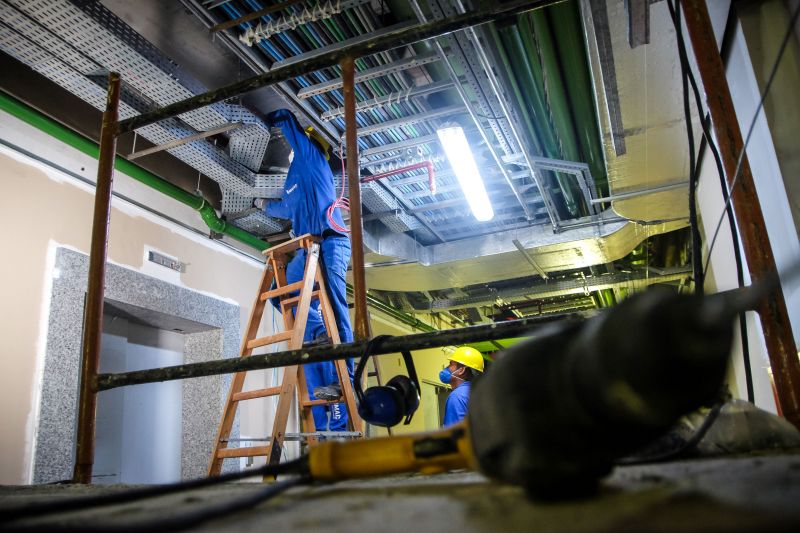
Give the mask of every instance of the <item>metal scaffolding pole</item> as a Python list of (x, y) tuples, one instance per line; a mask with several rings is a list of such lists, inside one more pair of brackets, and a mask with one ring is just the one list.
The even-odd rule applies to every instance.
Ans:
[(120, 94), (120, 74), (111, 71), (109, 78), (106, 109), (102, 119), (91, 245), (88, 284), (83, 327), (81, 374), (75, 465), (72, 482), (86, 484), (91, 482), (95, 448), (95, 434), (97, 395), (97, 376), (99, 367), (104, 299), (105, 276), (114, 164), (116, 153), (118, 114)]
[[(227, 359), (115, 374), (101, 374), (97, 380), (97, 390), (102, 391), (124, 386), (214, 375), (338, 360), (361, 356), (366, 348), (368, 340), (357, 340), (352, 343), (333, 345), (323, 345), (288, 351), (251, 355), (247, 357)], [(551, 327), (554, 322), (584, 320), (583, 315), (574, 313), (565, 313), (468, 327), (386, 338), (374, 345), (371, 353), (373, 356), (446, 346), (527, 336), (533, 334), (542, 327)]]
[(352, 265), (355, 311), (355, 325), (354, 330), (355, 338), (360, 340), (372, 338), (366, 299), (366, 289), (362, 222), (356, 115), (355, 83), (354, 79), (355, 67), (353, 58), (347, 57), (341, 62), (345, 117), (345, 134), (347, 173), (350, 209)]
[(119, 123), (118, 133), (129, 132), (141, 127), (241, 95), (247, 92), (340, 64), (346, 58), (357, 58), (382, 52), (409, 45), (470, 27), (506, 18), (524, 12), (558, 3), (564, 0), (516, 0), (446, 19), (409, 27), (403, 27), (370, 40), (343, 47), (309, 59), (300, 63), (286, 65), (225, 87), (186, 99), (153, 111), (130, 118)]
[[(777, 274), (777, 269), (754, 181), (747, 157), (743, 152), (744, 146), (723, 63), (718, 49), (705, 0), (684, 0), (685, 20), (707, 98), (707, 102), (724, 167), (742, 243), (753, 284)], [(782, 289), (772, 291), (760, 303), (757, 310), (763, 330), (781, 411), (788, 421), (800, 429), (800, 366)], [(738, 181), (736, 177), (737, 161), (741, 154), (741, 165)]]

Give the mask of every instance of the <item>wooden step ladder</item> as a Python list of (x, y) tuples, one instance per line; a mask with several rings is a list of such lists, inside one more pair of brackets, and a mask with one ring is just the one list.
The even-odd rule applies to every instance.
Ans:
[[(312, 411), (313, 406), (344, 402), (348, 416), (348, 430), (360, 433), (363, 424), (357, 411), (355, 398), (345, 361), (334, 361), (343, 397), (337, 400), (310, 400), (302, 365), (285, 367), (281, 386), (247, 391), (242, 391), (247, 371), (236, 373), (232, 381), (208, 470), (209, 475), (220, 475), (224, 458), (265, 456), (270, 465), (280, 462), (291, 404), (297, 393), (304, 433), (312, 435), (316, 432)], [(241, 348), (240, 357), (247, 357), (257, 348), (284, 341), (288, 341), (288, 349), (301, 349), (311, 301), (316, 299), (320, 300), (320, 309), (327, 332), (333, 344), (340, 344), (340, 339), (334, 315), (319, 265), (321, 240), (308, 234), (263, 251), (267, 260)], [(227, 446), (239, 402), (246, 400), (279, 395), (270, 441), (267, 445), (232, 448)], [(256, 338), (266, 306), (275, 297), (279, 298), (285, 331), (265, 337)], [(306, 250), (306, 262), (303, 280), (288, 284), (286, 277), (286, 266), (290, 254), (302, 248)], [(316, 437), (308, 436), (308, 442), (313, 445)], [(297, 297), (289, 294), (299, 290)]]

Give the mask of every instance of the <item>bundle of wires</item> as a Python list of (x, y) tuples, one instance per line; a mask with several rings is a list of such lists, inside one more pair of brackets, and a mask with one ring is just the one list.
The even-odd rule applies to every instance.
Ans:
[(342, 166), (342, 176), (341, 193), (333, 203), (329, 207), (327, 211), (327, 216), (332, 228), (336, 231), (345, 234), (350, 233), (350, 229), (337, 223), (334, 218), (335, 209), (338, 208), (349, 212), (350, 208), (349, 199), (344, 197), (345, 193), (346, 181), (345, 163), (343, 147), (340, 147), (340, 158)]
[[(91, 496), (59, 499), (54, 501), (38, 502), (0, 509), (0, 526), (3, 531), (77, 531), (86, 532), (113, 531), (117, 532), (151, 530), (156, 531), (185, 529), (214, 518), (218, 518), (256, 505), (272, 498), (295, 486), (312, 483), (308, 468), (307, 456), (293, 461), (260, 467), (256, 469), (170, 484), (154, 486)], [(108, 522), (88, 522), (77, 519), (73, 521), (60, 517), (58, 521), (46, 521), (49, 515), (91, 510), (105, 506), (139, 501), (143, 499), (196, 489), (256, 476), (275, 476), (294, 473), (291, 478), (269, 484), (242, 497), (233, 499), (214, 505), (203, 505), (199, 509), (157, 518), (123, 524)]]

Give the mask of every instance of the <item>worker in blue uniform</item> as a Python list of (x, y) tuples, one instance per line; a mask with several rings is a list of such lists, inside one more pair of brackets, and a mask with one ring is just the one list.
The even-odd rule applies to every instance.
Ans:
[(463, 420), (467, 413), (469, 399), (471, 388), (471, 381), (484, 371), (484, 361), (481, 353), (477, 350), (468, 346), (463, 346), (456, 349), (449, 357), (449, 364), (440, 373), (440, 380), (444, 383), (450, 385), (452, 390), (446, 401), (443, 426), (449, 426)]
[[(346, 297), (345, 277), (351, 254), (350, 240), (341, 230), (345, 227), (339, 208), (328, 211), (336, 199), (333, 176), (329, 163), (329, 145), (312, 127), (304, 130), (290, 110), (280, 109), (269, 114), (265, 120), (270, 127), (279, 127), (292, 150), (283, 196), (280, 200), (261, 200), (254, 203), (269, 216), (291, 220), (293, 235), (311, 234), (322, 238), (320, 263), (342, 343), (352, 342), (353, 336)], [(312, 410), (317, 431), (343, 431), (347, 429), (348, 416), (343, 403), (326, 406), (314, 406)], [(316, 399), (313, 390), (320, 388), (324, 389), (339, 382), (333, 361), (305, 365), (304, 368), (310, 399)], [(324, 342), (326, 330), (319, 309), (319, 300), (314, 300), (309, 313), (303, 341), (308, 344)], [(303, 279), (306, 259), (305, 249), (301, 249), (287, 265), (286, 271), (287, 283), (293, 283)], [(348, 359), (347, 365), (351, 380), (354, 372), (354, 362)]]

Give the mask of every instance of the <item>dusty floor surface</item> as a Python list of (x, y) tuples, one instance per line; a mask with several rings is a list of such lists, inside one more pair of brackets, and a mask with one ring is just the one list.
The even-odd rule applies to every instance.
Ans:
[[(617, 468), (602, 484), (597, 495), (582, 500), (553, 502), (530, 501), (520, 488), (491, 483), (477, 473), (463, 472), (429, 477), (414, 475), (345, 482), (326, 486), (296, 487), (268, 502), (192, 528), (201, 531), (316, 531), (358, 533), (376, 531), (418, 532), (427, 531), (524, 531), (549, 532), (644, 531), (717, 532), (760, 531), (800, 532), (800, 451), (788, 454), (692, 460), (656, 465)], [(239, 482), (127, 504), (0, 525), (0, 531), (12, 526), (32, 526), (37, 530), (52, 530), (50, 524), (82, 531), (91, 530), (94, 523), (103, 531), (109, 526), (152, 531), (163, 529), (147, 522), (250, 495), (264, 486), (260, 484)], [(53, 485), (48, 486), (0, 487), (0, 510), (24, 503), (116, 490), (124, 487)]]

